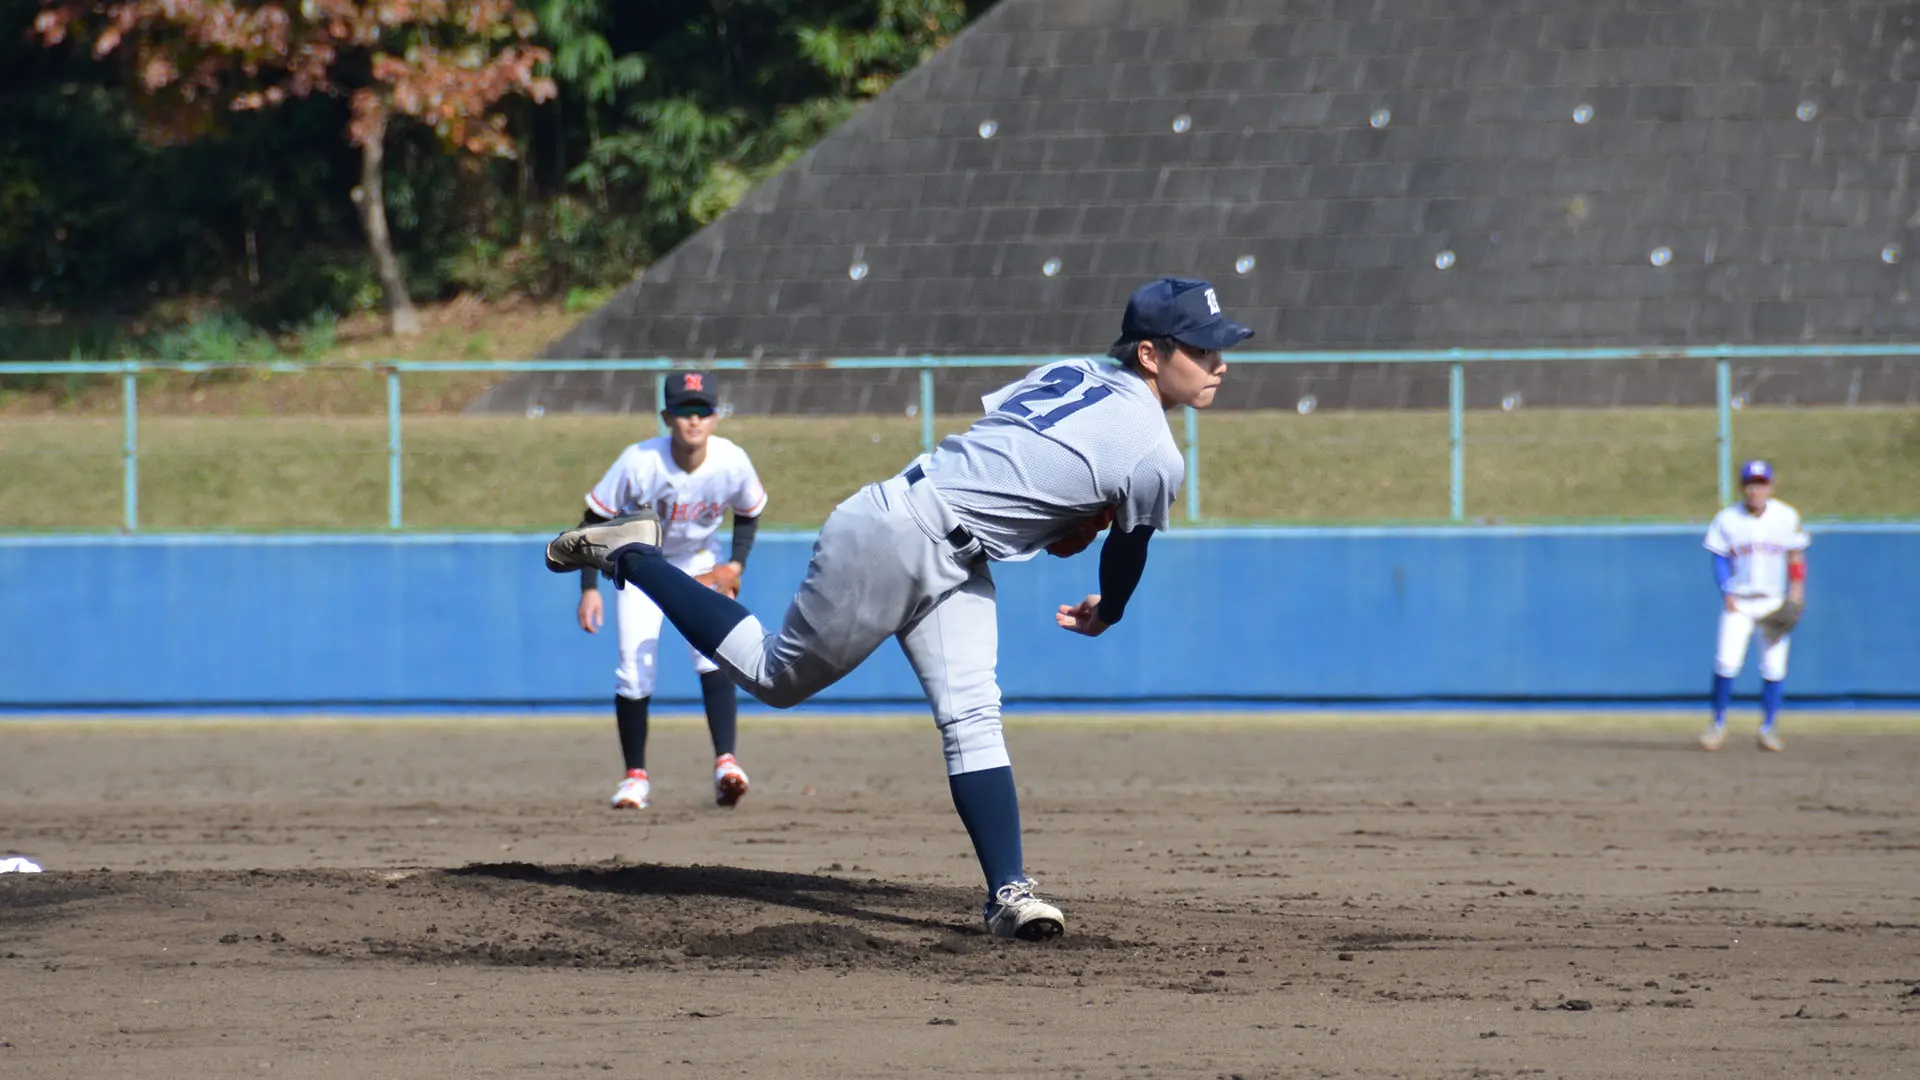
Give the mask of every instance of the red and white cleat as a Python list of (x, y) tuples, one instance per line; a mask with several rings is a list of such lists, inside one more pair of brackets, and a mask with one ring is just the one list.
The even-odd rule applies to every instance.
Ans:
[(716, 759), (714, 780), (716, 804), (720, 806), (733, 808), (749, 790), (749, 779), (732, 754), (723, 754)]
[(645, 809), (649, 805), (650, 793), (650, 782), (645, 769), (630, 770), (627, 776), (621, 783), (611, 801), (613, 809)]

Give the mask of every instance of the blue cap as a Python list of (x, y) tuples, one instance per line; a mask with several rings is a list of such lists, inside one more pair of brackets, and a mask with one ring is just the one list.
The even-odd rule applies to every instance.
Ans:
[(1741, 484), (1756, 482), (1773, 482), (1773, 467), (1765, 460), (1754, 459), (1744, 463), (1741, 472)]
[(1147, 340), (1169, 338), (1196, 349), (1219, 350), (1232, 347), (1252, 336), (1252, 329), (1224, 317), (1214, 288), (1203, 280), (1168, 277), (1156, 280), (1140, 287), (1130, 297), (1123, 319), (1121, 335), (1112, 350), (1118, 355), (1131, 343)]

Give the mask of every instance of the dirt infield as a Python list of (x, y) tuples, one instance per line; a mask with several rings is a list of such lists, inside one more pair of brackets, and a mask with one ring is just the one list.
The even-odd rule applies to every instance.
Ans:
[(603, 809), (618, 769), (610, 723), (597, 718), (500, 721), (0, 722), (0, 853), (33, 856), (49, 873), (0, 876), (0, 1077), (100, 1077), (749, 1076), (1612, 1077), (1902, 1076), (1920, 1071), (1920, 722), (1798, 722), (1785, 755), (1760, 755), (1743, 736), (1717, 756), (1692, 749), (1688, 721), (1650, 716), (1596, 724), (1523, 716), (1490, 723), (1399, 717), (1011, 721), (1031, 869), (1070, 917), (1069, 937), (1043, 946), (989, 941), (979, 932), (977, 871), (942, 782), (937, 741), (922, 720), (749, 717), (742, 745), (755, 790), (735, 813), (711, 807), (703, 734), (690, 719), (662, 724), (652, 751), (656, 807), (634, 815)]

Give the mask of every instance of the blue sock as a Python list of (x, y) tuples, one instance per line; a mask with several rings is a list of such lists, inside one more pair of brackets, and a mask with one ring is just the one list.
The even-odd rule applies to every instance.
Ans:
[(1783, 698), (1783, 681), (1773, 680), (1762, 680), (1761, 699), (1763, 715), (1761, 729), (1769, 732), (1774, 726)]
[(1010, 766), (949, 776), (950, 788), (955, 806), (972, 840), (990, 892), (1025, 877), (1017, 795)]
[(665, 616), (696, 650), (711, 657), (733, 629), (751, 615), (747, 609), (732, 599), (702, 584), (669, 562), (658, 548), (635, 544), (616, 552), (613, 560), (618, 581), (634, 584), (660, 607)]
[(1724, 727), (1726, 720), (1726, 713), (1731, 703), (1733, 692), (1733, 678), (1715, 674), (1712, 691), (1713, 724), (1716, 727)]

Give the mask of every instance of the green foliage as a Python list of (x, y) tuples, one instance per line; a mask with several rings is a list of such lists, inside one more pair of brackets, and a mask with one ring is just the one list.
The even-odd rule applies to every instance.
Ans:
[(141, 351), (150, 358), (169, 363), (193, 362), (226, 363), (280, 359), (282, 355), (274, 340), (238, 317), (225, 313), (217, 313), (160, 333), (152, 338)]
[(542, 225), (529, 249), (527, 263), (543, 276), (545, 287), (526, 290), (549, 295), (580, 286), (594, 287), (624, 280), (644, 265), (653, 253), (644, 236), (644, 222), (636, 216), (601, 212), (581, 198), (562, 195), (543, 209)]
[(599, 28), (607, 21), (602, 0), (543, 0), (536, 9), (541, 31), (552, 54), (551, 73), (561, 85), (570, 89), (584, 105), (583, 112), (589, 141), (597, 141), (600, 136), (598, 107), (614, 103), (621, 92), (640, 86), (650, 69), (645, 56), (638, 53), (618, 54)]
[(709, 112), (691, 99), (679, 98), (638, 104), (630, 110), (627, 128), (599, 139), (588, 148), (586, 160), (572, 171), (571, 180), (596, 190), (605, 189), (629, 192), (650, 224), (648, 239), (657, 245), (656, 250), (668, 246), (698, 223), (692, 212), (693, 195), (702, 188), (723, 150), (738, 139), (743, 117), (734, 112)]
[(338, 319), (331, 310), (321, 309), (313, 314), (297, 335), (300, 357), (310, 362), (324, 359), (332, 353), (337, 344), (337, 331)]
[(695, 222), (704, 225), (714, 221), (740, 202), (754, 185), (754, 179), (748, 172), (731, 163), (722, 161), (709, 166), (706, 175), (688, 198), (688, 214)]
[(0, 361), (48, 361), (64, 359), (90, 360), (116, 358), (126, 354), (129, 347), (117, 321), (108, 318), (70, 319), (28, 312), (0, 310)]
[(612, 287), (605, 286), (595, 288), (575, 287), (568, 290), (562, 308), (568, 313), (586, 313), (595, 310), (606, 303), (615, 291)]
[(964, 6), (951, 0), (880, 0), (871, 25), (849, 26), (836, 21), (822, 26), (802, 25), (795, 30), (802, 55), (837, 82), (843, 96), (875, 96), (883, 91), (898, 76), (924, 60), (963, 26), (966, 16)]
[[(529, 0), (560, 94), (543, 105), (519, 101), (509, 111), (517, 161), (459, 161), (422, 125), (398, 125), (390, 135), (386, 180), (389, 221), (409, 286), (421, 300), (468, 293), (581, 297), (620, 283), (741, 201), (753, 187), (786, 167), (869, 98), (937, 49), (992, 0), (651, 0), (645, 5), (596, 0)], [(206, 299), (250, 324), (319, 341), (315, 314), (375, 308), (382, 297), (348, 193), (357, 179), (357, 155), (343, 137), (349, 106), (339, 98), (317, 97), (258, 112), (218, 116), (216, 129), (183, 146), (144, 142), (143, 113), (122, 65), (98, 63), (85, 48), (39, 46), (28, 34), (39, 0), (0, 0), (0, 92), (8, 106), (0, 131), (0, 310), (138, 315), (182, 297)], [(30, 320), (0, 321), (0, 350), (11, 358), (64, 356), (79, 323), (68, 317), (56, 333)], [(262, 336), (225, 324), (182, 328), (178, 342), (239, 356)], [(96, 335), (79, 342), (87, 356), (114, 351)]]

